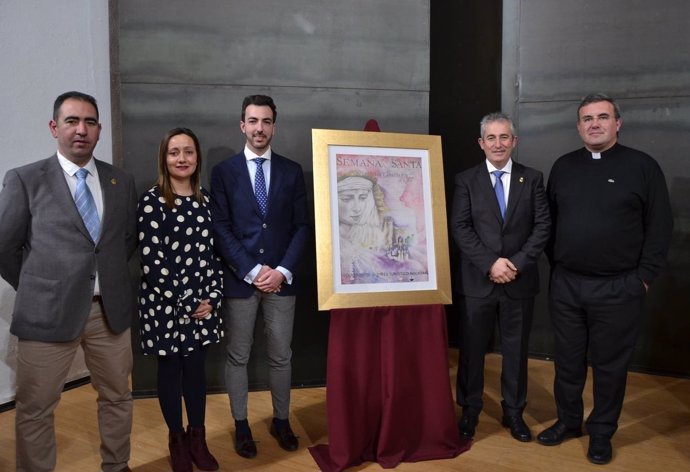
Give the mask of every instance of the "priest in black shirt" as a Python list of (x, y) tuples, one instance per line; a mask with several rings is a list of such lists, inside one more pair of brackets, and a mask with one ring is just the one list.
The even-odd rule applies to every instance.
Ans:
[(592, 463), (605, 464), (612, 459), (611, 439), (616, 430), (624, 399), (628, 368), (640, 329), (646, 291), (664, 266), (671, 237), (673, 221), (668, 192), (663, 172), (655, 160), (643, 152), (626, 147), (616, 142), (621, 125), (620, 111), (616, 103), (606, 95), (594, 94), (584, 98), (579, 106), (577, 128), (585, 147), (558, 158), (552, 168), (547, 188), (552, 218), (552, 236), (547, 252), (552, 268), (549, 298), (550, 311), (555, 334), (555, 378), (554, 389), (558, 418), (557, 422), (537, 436), (543, 445), (556, 445), (569, 438), (581, 436), (584, 413), (582, 394), (586, 381), (588, 348), (593, 372), (593, 408), (586, 422), (586, 429), (590, 437), (587, 457)]

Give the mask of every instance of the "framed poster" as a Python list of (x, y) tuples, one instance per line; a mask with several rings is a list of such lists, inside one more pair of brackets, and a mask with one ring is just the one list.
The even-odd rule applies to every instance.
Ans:
[(318, 302), (320, 310), (373, 306), (431, 304), (452, 304), (449, 268), (448, 241), (441, 140), (439, 136), (409, 134), (312, 129), (317, 258)]

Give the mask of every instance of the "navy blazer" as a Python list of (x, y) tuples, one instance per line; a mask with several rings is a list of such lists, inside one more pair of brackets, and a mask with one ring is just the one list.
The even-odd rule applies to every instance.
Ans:
[(298, 283), (297, 268), (303, 257), (309, 236), (308, 214), (306, 199), (306, 188), (302, 169), (299, 164), (274, 152), (271, 158), (267, 213), (262, 215), (254, 194), (244, 151), (220, 163), (213, 168), (211, 178), (211, 208), (213, 221), (215, 250), (229, 269), (224, 271), (224, 297), (248, 298), (256, 288), (243, 279), (257, 264), (265, 264), (273, 268), (281, 266), (293, 273), (292, 285), (284, 284), (278, 295), (295, 295)]
[(539, 282), (537, 262), (549, 238), (551, 224), (549, 210), (541, 172), (513, 161), (505, 219), (501, 218), (497, 199), (485, 161), (455, 176), (455, 191), (451, 216), (451, 233), (460, 250), (460, 294), (473, 297), (488, 297), (496, 284), (488, 279), (491, 266), (500, 257), (508, 258), (518, 268), (518, 275), (515, 280), (504, 285), (507, 294), (514, 298), (531, 298), (539, 291)]

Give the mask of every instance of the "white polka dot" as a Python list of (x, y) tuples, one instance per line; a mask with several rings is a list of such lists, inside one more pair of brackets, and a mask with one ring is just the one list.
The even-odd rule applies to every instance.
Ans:
[(144, 213), (149, 213), (153, 212), (153, 207), (150, 205), (145, 205), (143, 209)]

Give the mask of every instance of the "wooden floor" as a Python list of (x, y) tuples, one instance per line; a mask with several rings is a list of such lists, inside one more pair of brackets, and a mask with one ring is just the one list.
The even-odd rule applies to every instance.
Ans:
[[(587, 437), (571, 440), (554, 447), (544, 447), (535, 442), (524, 444), (513, 440), (506, 429), (500, 426), (501, 411), (498, 390), (500, 371), (500, 355), (487, 355), (485, 405), (472, 449), (454, 459), (402, 464), (395, 469), (400, 471), (535, 472), (545, 471), (568, 472), (603, 470), (609, 472), (690, 471), (690, 380), (632, 373), (629, 378), (626, 400), (618, 432), (613, 439), (614, 459), (608, 466), (595, 466), (586, 461)], [(300, 449), (293, 453), (283, 452), (267, 431), (271, 415), (270, 395), (266, 392), (250, 393), (250, 421), (259, 452), (255, 459), (245, 460), (236, 455), (232, 447), (229, 406), (226, 395), (209, 395), (206, 422), (209, 447), (221, 464), (221, 471), (314, 471), (318, 470), (306, 447), (327, 442), (325, 388), (293, 389), (291, 425), (300, 438)], [(95, 472), (99, 470), (98, 439), (95, 411), (95, 392), (87, 385), (65, 393), (56, 413), (56, 426), (58, 445), (58, 471)], [(134, 472), (169, 472), (166, 430), (156, 399), (135, 400), (131, 467)], [(524, 418), (535, 434), (554, 421), (555, 413), (552, 396), (553, 364), (546, 361), (530, 360), (529, 402)], [(0, 471), (14, 471), (14, 409), (0, 414)], [(377, 463), (366, 463), (349, 471), (384, 471)], [(449, 353), (451, 379), (454, 386), (457, 351), (452, 349)], [(591, 386), (588, 382), (585, 400), (586, 410), (591, 406)]]

